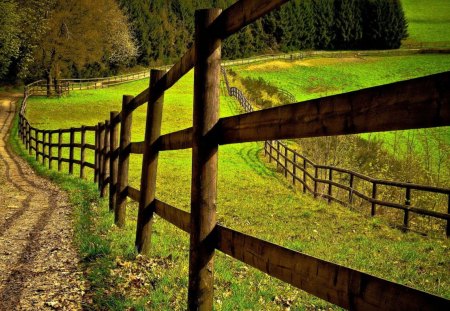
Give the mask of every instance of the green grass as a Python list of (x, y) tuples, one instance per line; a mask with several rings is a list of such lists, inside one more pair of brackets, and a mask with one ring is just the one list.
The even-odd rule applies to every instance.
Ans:
[(285, 61), (276, 61), (259, 64), (238, 66), (236, 70), (240, 76), (256, 78), (261, 77), (266, 81), (290, 92), (295, 96), (297, 101), (301, 101), (325, 96), (347, 92), (369, 87), (386, 84), (450, 70), (450, 57), (446, 55), (413, 55), (411, 56), (376, 57), (336, 59), (310, 59), (295, 62)]
[(450, 1), (444, 0), (401, 0), (408, 22), (408, 31), (410, 35), (406, 42), (416, 43), (421, 42), (437, 42), (450, 43)]
[[(338, 205), (329, 205), (302, 194), (276, 172), (276, 168), (262, 160), (261, 152), (262, 146), (259, 142), (219, 147), (218, 222), (232, 228), (311, 255), (450, 298), (450, 273), (448, 255), (449, 241), (421, 237), (413, 233), (404, 234), (387, 226), (381, 219), (368, 217)], [(85, 210), (83, 215), (77, 214), (77, 231), (82, 242), (93, 238), (94, 245), (79, 243), (82, 254), (86, 257), (87, 277), (94, 285), (94, 302), (100, 309), (119, 309), (134, 306), (138, 311), (146, 308), (158, 310), (186, 309), (188, 273), (189, 236), (157, 217), (154, 226), (152, 241), (152, 256), (148, 259), (137, 258), (134, 249), (134, 239), (136, 215), (136, 203), (131, 203), (127, 212), (128, 222), (125, 229), (119, 230), (113, 226), (111, 216), (103, 205)], [(254, 309), (277, 310), (289, 305), (295, 310), (329, 307), (327, 303), (250, 268), (218, 252), (215, 264), (216, 285), (215, 296), (215, 310)], [(62, 99), (31, 98), (29, 103), (27, 115), (32, 124), (47, 129), (95, 124), (108, 116), (110, 110), (120, 110), (121, 94), (136, 94), (148, 85), (148, 81), (140, 81), (105, 90), (89, 92), (76, 92)], [(158, 171), (157, 198), (183, 209), (189, 210), (190, 194), (191, 152), (187, 151), (163, 152), (160, 156)], [(163, 133), (192, 126), (192, 94), (193, 76), (191, 72), (166, 93), (164, 102)], [(132, 141), (141, 141), (144, 135), (145, 106), (133, 113)], [(139, 187), (141, 156), (132, 156), (130, 168), (130, 182), (135, 187)], [(238, 114), (236, 102), (227, 97), (221, 97), (221, 117)], [(369, 209), (362, 209), (363, 214), (367, 215)], [(128, 293), (126, 298), (120, 295)]]
[[(270, 83), (290, 92), (295, 96), (297, 101), (302, 101), (356, 90), (437, 73), (450, 70), (450, 57), (446, 55), (415, 55), (411, 56), (376, 57), (337, 59), (311, 59), (297, 62), (281, 61), (266, 62), (261, 64), (238, 66), (235, 70), (242, 77), (261, 78)], [(414, 152), (423, 157), (429, 155), (431, 160), (427, 168), (435, 173), (440, 168), (444, 183), (450, 175), (450, 169), (444, 166), (439, 168), (439, 160), (444, 156), (443, 152), (450, 144), (450, 126), (437, 129), (417, 130), (363, 134), (362, 137), (380, 139), (384, 141), (384, 147), (394, 155), (401, 158), (406, 152), (408, 137), (415, 137)]]

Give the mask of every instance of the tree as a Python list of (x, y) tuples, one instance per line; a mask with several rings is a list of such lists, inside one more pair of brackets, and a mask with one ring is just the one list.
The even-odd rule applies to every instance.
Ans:
[(399, 0), (367, 0), (363, 8), (364, 12), (363, 37), (363, 48), (370, 49), (388, 49), (399, 48), (403, 39), (407, 38), (407, 22), (401, 4)]
[(319, 49), (333, 49), (333, 41), (335, 36), (333, 28), (334, 24), (334, 0), (313, 0), (314, 15), (315, 37), (315, 47)]
[(124, 63), (136, 56), (137, 49), (126, 23), (126, 19), (114, 0), (98, 0), (94, 2), (86, 0), (75, 1), (67, 0), (56, 0), (48, 8), (48, 19), (44, 34), (38, 42), (33, 54), (34, 62), (36, 66), (36, 75), (45, 75), (50, 86), (53, 77), (57, 80), (61, 75), (72, 76), (74, 70), (79, 72), (86, 65), (95, 63), (100, 64), (115, 64)]
[(18, 12), (17, 4), (12, 1), (2, 1), (0, 4), (0, 12), (3, 12), (0, 16), (0, 30), (1, 28), (0, 37), (0, 79), (4, 77), (8, 73), (9, 67), (13, 59), (14, 58), (18, 57), (19, 53), (20, 45), (20, 16)]
[(362, 38), (363, 32), (362, 19), (360, 5), (361, 5), (359, 0), (335, 0), (335, 28), (334, 33), (335, 35), (333, 43), (334, 47), (338, 49), (353, 49), (357, 47)]

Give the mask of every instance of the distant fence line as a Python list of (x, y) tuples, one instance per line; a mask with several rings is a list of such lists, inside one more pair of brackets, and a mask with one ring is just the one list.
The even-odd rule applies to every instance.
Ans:
[[(286, 53), (269, 54), (236, 60), (221, 60), (222, 66), (227, 66), (242, 65), (267, 61), (272, 60), (292, 60), (307, 59), (319, 57), (336, 58), (378, 56), (401, 56), (419, 54), (429, 54), (450, 53), (450, 42), (434, 42), (429, 43), (414, 43), (404, 44), (402, 49), (388, 50), (376, 50), (334, 51), (302, 51)], [(25, 94), (37, 96), (50, 96), (54, 95), (59, 96), (65, 95), (74, 90), (92, 90), (101, 89), (133, 81), (149, 78), (149, 70), (139, 72), (107, 77), (89, 78), (56, 79), (54, 83), (50, 84), (45, 80), (39, 80), (25, 86)], [(169, 70), (172, 65), (166, 65), (154, 68), (157, 69)], [(291, 95), (290, 93), (285, 95)]]
[[(377, 212), (377, 205), (397, 209), (403, 211), (403, 223), (401, 227), (404, 231), (410, 229), (410, 212), (447, 221), (445, 232), (447, 237), (450, 236), (450, 189), (410, 183), (406, 183), (376, 179), (351, 170), (325, 165), (319, 165), (291, 148), (279, 140), (269, 140), (264, 142), (264, 150), (269, 162), (273, 161), (280, 167), (286, 178), (290, 177), (293, 184), (300, 183), (304, 192), (308, 192), (317, 197), (324, 198), (329, 202), (334, 201), (346, 206), (352, 206), (355, 202), (355, 196), (371, 204), (371, 216), (375, 216)], [(448, 213), (443, 213), (423, 208), (416, 207), (411, 205), (411, 190), (418, 190), (426, 193), (441, 194), (447, 196)], [(223, 80), (226, 88), (227, 94), (236, 98), (246, 113), (255, 111), (252, 104), (237, 87), (230, 86), (226, 69), (222, 67)], [(388, 193), (392, 188), (403, 189), (404, 197), (404, 204), (380, 199), (380, 186), (386, 186), (391, 187), (383, 192)], [(340, 189), (348, 193), (345, 197), (336, 193), (335, 189)], [(370, 184), (362, 189), (361, 183), (356, 180), (364, 181)], [(322, 191), (318, 190), (322, 185)], [(369, 193), (364, 193), (369, 189)]]

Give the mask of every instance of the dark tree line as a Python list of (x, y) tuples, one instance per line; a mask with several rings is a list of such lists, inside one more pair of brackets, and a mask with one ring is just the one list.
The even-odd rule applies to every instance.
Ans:
[[(82, 77), (113, 74), (125, 67), (174, 62), (192, 45), (194, 33), (194, 14), (196, 9), (211, 7), (228, 8), (236, 0), (107, 0), (85, 1), (59, 0), (0, 0), (0, 80), (16, 81), (43, 78), (50, 80), (61, 77)], [(293, 0), (227, 39), (223, 44), (223, 58), (239, 58), (264, 53), (310, 49), (383, 49), (398, 48), (407, 34), (407, 23), (399, 0)]]
[[(238, 58), (266, 52), (289, 51), (307, 49), (391, 49), (400, 47), (401, 41), (407, 37), (407, 24), (400, 0), (294, 0), (267, 15), (226, 40), (223, 46), (223, 58)], [(119, 0), (121, 7), (128, 15), (140, 47), (137, 63), (146, 65), (157, 61), (162, 62), (172, 61), (179, 57), (192, 44), (194, 31), (194, 13), (197, 8), (214, 7), (226, 8), (236, 1), (228, 0)]]

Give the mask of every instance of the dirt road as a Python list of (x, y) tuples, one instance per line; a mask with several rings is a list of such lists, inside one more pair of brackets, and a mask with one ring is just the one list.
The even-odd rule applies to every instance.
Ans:
[(72, 243), (73, 236), (71, 210), (67, 202), (67, 195), (50, 182), (34, 174), (32, 170), (27, 163), (13, 153), (7, 143), (10, 128), (14, 116), (16, 97), (12, 96), (0, 95), (0, 310), (78, 310), (82, 308), (83, 285), (81, 278), (81, 271), (79, 267), (79, 259)]

